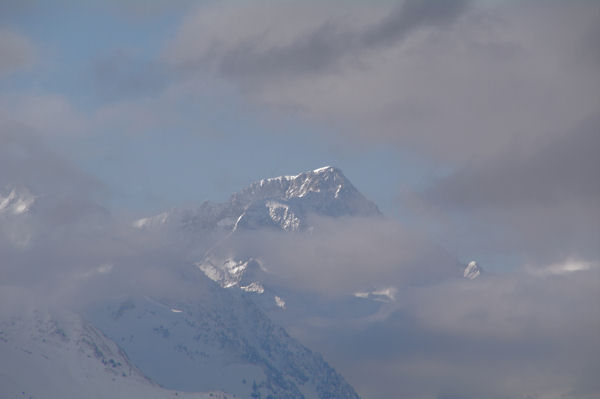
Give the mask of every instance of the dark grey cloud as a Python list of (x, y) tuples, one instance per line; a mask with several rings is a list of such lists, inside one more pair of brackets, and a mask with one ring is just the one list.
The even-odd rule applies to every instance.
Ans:
[[(264, 48), (261, 35), (249, 38), (224, 53), (221, 57), (218, 68), (224, 75), (241, 79), (252, 84), (257, 83), (250, 80), (258, 78), (264, 79), (285, 78), (295, 75), (322, 73), (336, 67), (346, 57), (358, 56), (364, 51), (397, 44), (403, 40), (413, 31), (425, 26), (442, 28), (456, 20), (465, 11), (468, 1), (462, 0), (452, 0), (441, 2), (425, 0), (409, 0), (399, 4), (382, 20), (360, 31), (348, 30), (348, 28), (331, 20), (327, 21), (315, 29), (297, 38), (290, 43)], [(291, 14), (284, 18), (294, 18)]]
[(517, 205), (547, 205), (572, 199), (591, 204), (600, 204), (600, 181), (596, 179), (600, 164), (600, 158), (597, 154), (600, 149), (600, 119), (593, 117), (563, 135), (546, 140), (537, 140), (531, 143), (515, 143), (498, 154), (492, 159), (471, 162), (430, 189), (427, 195), (439, 203), (443, 202), (446, 207), (475, 210), (480, 208)]
[(473, 161), (435, 184), (422, 195), (425, 201), (446, 212), (461, 215), (452, 226), (450, 231), (465, 228), (472, 229), (474, 235), (492, 236), (494, 230), (502, 230), (506, 238), (496, 244), (496, 252), (519, 251), (532, 263), (541, 263), (573, 257), (594, 260), (600, 257), (597, 244), (600, 240), (600, 183), (597, 176), (600, 165), (598, 154), (600, 150), (600, 120), (595, 116), (559, 137), (509, 146), (492, 159)]
[(392, 45), (403, 39), (414, 30), (418, 29), (419, 27), (430, 26), (442, 28), (452, 23), (464, 13), (470, 1), (468, 0), (456, 0), (440, 2), (428, 0), (407, 0), (398, 6), (382, 21), (378, 24), (370, 28), (362, 34), (362, 41), (366, 47), (385, 45)]
[(176, 70), (179, 77), (200, 76), (222, 79), (243, 91), (247, 99), (278, 111), (290, 111), (332, 127), (347, 142), (375, 145), (383, 143), (455, 166), (476, 156), (492, 156), (514, 139), (529, 140), (550, 139), (598, 111), (600, 104), (597, 94), (600, 84), (594, 59), (598, 4), (593, 2), (562, 3), (530, 2), (526, 4), (487, 2), (447, 2), (408, 1), (395, 4), (385, 2), (365, 7), (353, 2), (344, 8), (328, 2), (303, 7), (299, 3), (245, 5), (237, 7), (218, 5), (200, 7), (185, 19), (177, 36), (164, 52), (163, 59)]

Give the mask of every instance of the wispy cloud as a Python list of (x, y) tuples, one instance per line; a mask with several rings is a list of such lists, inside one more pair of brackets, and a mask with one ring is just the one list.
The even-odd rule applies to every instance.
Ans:
[(33, 44), (25, 37), (13, 31), (5, 29), (0, 29), (0, 78), (24, 68), (32, 65), (35, 60), (35, 50)]

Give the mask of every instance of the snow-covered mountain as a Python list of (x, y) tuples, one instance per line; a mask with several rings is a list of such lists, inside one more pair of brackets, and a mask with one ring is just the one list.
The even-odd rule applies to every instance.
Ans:
[(472, 280), (476, 279), (481, 276), (482, 270), (476, 261), (470, 261), (466, 266), (464, 269), (463, 276), (464, 278)]
[[(169, 251), (161, 252), (157, 261), (167, 274), (168, 282), (145, 276), (145, 261), (155, 254), (137, 257), (127, 249), (125, 258), (135, 263), (135, 272), (120, 269), (119, 264), (96, 273), (84, 273), (77, 279), (90, 280), (97, 274), (112, 282), (110, 294), (96, 295), (94, 301), (80, 306), (77, 314), (64, 312), (69, 316), (41, 313), (9, 319), (0, 318), (0, 396), (26, 394), (32, 397), (119, 397), (118, 392), (127, 392), (126, 397), (209, 397), (322, 399), (327, 398), (358, 398), (357, 393), (321, 356), (305, 347), (272, 320), (282, 323), (291, 331), (306, 319), (346, 318), (350, 320), (367, 318), (396, 301), (397, 287), (387, 280), (337, 298), (323, 298), (283, 282), (260, 251), (270, 251), (280, 238), (293, 239), (293, 248), (302, 236), (320, 239), (343, 232), (345, 222), (354, 223), (362, 236), (363, 223), (372, 226), (380, 222), (381, 212), (352, 185), (338, 168), (326, 167), (294, 175), (259, 180), (234, 194), (224, 203), (205, 202), (194, 209), (175, 209), (133, 222), (133, 242), (164, 245)], [(28, 197), (12, 191), (0, 199), (0, 218), (7, 220), (42, 213), (42, 206), (31, 209), (36, 197)], [(247, 238), (269, 241), (255, 249)], [(467, 267), (463, 275), (469, 279), (480, 271)], [(294, 249), (292, 253), (302, 266), (303, 254)], [(27, 385), (29, 376), (25, 370), (30, 370), (37, 384)], [(313, 265), (319, 265), (319, 259), (312, 257)], [(182, 391), (201, 393), (183, 395)], [(323, 225), (332, 229), (323, 233)]]
[[(340, 398), (358, 399), (357, 393), (320, 355), (309, 350), (272, 321), (251, 297), (266, 291), (259, 281), (248, 281), (256, 273), (262, 273), (260, 262), (251, 259), (225, 264), (216, 260), (214, 270), (200, 268), (192, 261), (182, 264), (179, 255), (163, 258), (163, 267), (172, 280), (168, 290), (153, 291), (144, 283), (122, 281), (132, 275), (120, 274), (119, 267), (103, 268), (99, 275), (127, 288), (117, 294), (95, 295), (93, 300), (88, 299), (73, 312), (61, 308), (59, 312), (32, 311), (24, 313), (12, 312), (10, 318), (0, 311), (0, 397), (63, 398), (88, 397), (94, 399), (119, 397), (136, 398), (180, 397), (189, 398), (282, 398), (307, 399)], [(173, 228), (186, 233), (220, 231), (222, 237), (255, 228), (271, 227), (278, 231), (301, 231), (307, 229), (306, 217), (311, 213), (326, 215), (380, 215), (376, 206), (367, 200), (335, 168), (325, 168), (296, 176), (263, 180), (234, 195), (224, 204), (205, 203), (193, 210), (176, 210), (136, 222), (136, 226), (145, 229)], [(0, 198), (0, 244), (8, 243), (17, 258), (24, 251), (37, 251), (54, 256), (56, 252), (28, 240), (16, 241), (13, 236), (17, 228), (45, 226), (45, 197), (37, 197), (12, 189)], [(95, 272), (77, 272), (74, 265), (73, 284), (93, 279)], [(272, 306), (278, 309), (285, 308), (285, 299), (272, 295)], [(58, 255), (59, 259), (69, 258), (69, 244)], [(240, 290), (223, 289), (226, 284), (240, 286)], [(8, 306), (19, 301), (9, 294)], [(136, 263), (135, 252), (126, 256)], [(340, 201), (340, 206), (332, 207), (330, 201)], [(207, 255), (201, 259), (207, 264), (211, 258)], [(0, 292), (8, 287), (0, 284)], [(136, 231), (134, 241), (141, 236)]]
[[(294, 175), (262, 179), (233, 194), (226, 203), (215, 203), (207, 201), (193, 209), (175, 209), (150, 217), (137, 220), (133, 225), (144, 230), (153, 230), (170, 229), (192, 235), (220, 232), (234, 234), (238, 232), (261, 229), (285, 232), (298, 232), (310, 230), (310, 216), (315, 215), (333, 218), (345, 216), (366, 217), (378, 217), (382, 216), (377, 206), (361, 194), (344, 175), (341, 170), (330, 166), (320, 168)], [(223, 248), (228, 246), (227, 237), (207, 252), (196, 262), (196, 266), (211, 279), (226, 288), (237, 287), (243, 290), (262, 294), (265, 290), (259, 275), (264, 276), (265, 271), (259, 259), (238, 256), (234, 254), (226, 256), (216, 254), (215, 247)], [(280, 308), (284, 307), (285, 300), (269, 292), (270, 301)]]
[(225, 391), (242, 398), (262, 397), (310, 399), (325, 398), (359, 398), (354, 389), (317, 354), (312, 352), (286, 333), (284, 329), (274, 324), (244, 291), (223, 289), (209, 280), (195, 268), (184, 271), (186, 283), (181, 286), (182, 291), (193, 290), (198, 294), (155, 297), (129, 295), (99, 304), (86, 312), (87, 317), (126, 352), (133, 363), (152, 380), (167, 388), (189, 391)]
[[(206, 245), (208, 249), (198, 254), (194, 264), (209, 278), (225, 288), (234, 288), (254, 293), (255, 300), (266, 311), (284, 308), (290, 294), (273, 282), (275, 278), (268, 270), (270, 265), (265, 265), (258, 255), (250, 256), (237, 252), (232, 243), (237, 235), (258, 230), (286, 233), (311, 233), (314, 229), (312, 215), (333, 219), (344, 217), (379, 218), (383, 216), (376, 205), (361, 194), (338, 168), (328, 166), (294, 175), (262, 179), (233, 194), (226, 203), (214, 203), (207, 201), (194, 209), (175, 209), (134, 222), (134, 227), (148, 231), (168, 230), (177, 232), (186, 239), (217, 234), (213, 243)], [(382, 302), (394, 301), (394, 286), (383, 286), (366, 287), (368, 291), (358, 293), (355, 297)], [(464, 277), (475, 278), (480, 274), (479, 267), (472, 270), (467, 267)], [(459, 277), (464, 273), (462, 268), (455, 276)], [(348, 292), (349, 297), (354, 293)]]
[(131, 399), (177, 397), (192, 399), (274, 398), (307, 399), (340, 398), (358, 399), (356, 392), (322, 357), (306, 348), (270, 319), (243, 291), (226, 290), (211, 281), (191, 264), (174, 270), (181, 278), (172, 289), (162, 292), (128, 293), (113, 297), (102, 297), (82, 307), (77, 313), (64, 309), (49, 311), (44, 307), (27, 305), (25, 311), (18, 303), (32, 298), (13, 287), (0, 287), (0, 353), (0, 397), (66, 399), (84, 397), (94, 399), (125, 397)]
[(309, 227), (307, 217), (311, 214), (333, 217), (346, 216), (380, 216), (381, 212), (374, 203), (365, 198), (337, 168), (328, 166), (291, 176), (281, 176), (257, 181), (233, 195), (224, 203), (205, 202), (195, 209), (176, 209), (153, 216), (135, 221), (134, 226), (138, 228), (158, 228), (168, 226), (196, 232), (219, 230), (234, 231), (245, 229), (272, 228), (284, 231), (300, 231)]
[(8, 398), (77, 399), (81, 398), (100, 399), (126, 398), (131, 399), (156, 399), (170, 397), (189, 399), (232, 399), (233, 396), (218, 392), (190, 393), (179, 390), (169, 390), (161, 387), (144, 376), (116, 343), (109, 339), (99, 330), (76, 314), (68, 311), (52, 311), (28, 310), (0, 319), (0, 397)]

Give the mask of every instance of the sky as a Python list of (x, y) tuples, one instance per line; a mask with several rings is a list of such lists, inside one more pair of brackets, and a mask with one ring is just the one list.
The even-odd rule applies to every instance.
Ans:
[[(590, 246), (598, 237), (598, 133), (599, 92), (598, 7), (594, 1), (558, 2), (431, 1), (325, 2), (176, 2), (156, 1), (55, 2), (1, 2), (0, 122), (26, 131), (74, 167), (98, 180), (104, 189), (103, 205), (112, 210), (147, 215), (176, 206), (192, 206), (206, 200), (221, 201), (250, 182), (265, 177), (297, 173), (326, 165), (337, 165), (364, 194), (376, 202), (386, 215), (429, 229), (443, 245), (463, 259), (478, 258), (496, 270), (533, 261), (547, 248), (548, 239), (569, 246), (558, 251), (562, 257), (593, 258), (599, 253)], [(495, 232), (515, 240), (504, 243), (494, 237)]]
[[(370, 368), (376, 361), (404, 374), (408, 394), (418, 398), (428, 384), (418, 370), (430, 370), (448, 390), (438, 392), (438, 398), (481, 397), (485, 385), (501, 396), (504, 384), (514, 383), (520, 393), (549, 391), (534, 397), (557, 397), (546, 381), (576, 387), (566, 397), (591, 397), (599, 390), (582, 370), (598, 370), (598, 363), (585, 354), (599, 345), (590, 332), (598, 326), (598, 317), (585, 312), (598, 296), (600, 244), (600, 2), (591, 0), (563, 1), (424, 0), (388, 1), (140, 1), (0, 1), (0, 196), (22, 187), (46, 200), (48, 211), (39, 235), (50, 240), (30, 259), (42, 259), (51, 246), (52, 231), (65, 229), (68, 239), (80, 243), (80, 227), (108, 215), (127, 220), (180, 206), (195, 206), (206, 200), (222, 201), (254, 180), (335, 165), (394, 222), (372, 227), (375, 237), (406, 233), (425, 236), (460, 262), (474, 260), (496, 277), (475, 289), (457, 283), (405, 292), (406, 305), (389, 308), (383, 338), (404, 333), (419, 348), (429, 348), (432, 341), (445, 343), (441, 358), (400, 347), (415, 363), (383, 362), (372, 353), (357, 353)], [(544, 341), (524, 355), (527, 378), (495, 381), (493, 368), (481, 368), (481, 385), (468, 392), (452, 383), (448, 368), (457, 362), (456, 373), (468, 373), (491, 357), (500, 356), (497, 369), (516, 365), (503, 352), (516, 356), (514, 342), (529, 343), (542, 334)], [(379, 338), (372, 325), (346, 331), (341, 324), (323, 328), (323, 338), (341, 334), (341, 341), (362, 337), (373, 350)], [(4, 220), (2, 235), (18, 246), (28, 245), (29, 233)], [(345, 345), (328, 353), (352, 377), (361, 373), (344, 354)], [(404, 255), (388, 242), (376, 244), (383, 263)], [(564, 358), (559, 351), (550, 357), (544, 350), (553, 346), (569, 354), (565, 373), (546, 365)], [(30, 281), (27, 272), (18, 270), (19, 254), (10, 252), (16, 263), (7, 269), (16, 281)], [(109, 241), (100, 246), (116, 258), (129, 258), (129, 252)], [(332, 341), (297, 330), (316, 346), (326, 349)], [(361, 242), (358, 226), (344, 226), (349, 241)], [(390, 277), (388, 267), (375, 271), (372, 284)], [(473, 342), (488, 348), (456, 357), (457, 348), (469, 351)], [(543, 314), (524, 328), (517, 321)], [(346, 288), (366, 277), (359, 270)], [(381, 386), (393, 379), (380, 370)], [(331, 243), (333, 249), (345, 244), (341, 238)], [(507, 309), (524, 306), (516, 316)], [(419, 323), (408, 325), (400, 314)], [(311, 247), (311, 240), (292, 245)], [(581, 342), (572, 348), (566, 338)], [(364, 381), (363, 392), (374, 389)], [(471, 302), (469, 294), (485, 300)]]

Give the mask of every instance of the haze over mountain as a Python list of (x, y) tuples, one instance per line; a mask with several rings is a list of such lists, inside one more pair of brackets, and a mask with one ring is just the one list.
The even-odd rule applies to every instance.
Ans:
[[(177, 276), (169, 290), (156, 293), (146, 284), (139, 286), (139, 281), (122, 285), (124, 291), (112, 290), (79, 307), (76, 315), (67, 310), (47, 312), (25, 308), (22, 316), (9, 306), (3, 316), (11, 315), (2, 328), (2, 368), (6, 381), (3, 395), (20, 391), (50, 397), (86, 395), (90, 397), (108, 397), (116, 392), (128, 392), (132, 395), (160, 395), (159, 386), (176, 391), (197, 392), (220, 391), (243, 398), (258, 397), (297, 398), (359, 398), (353, 388), (318, 355), (314, 354), (273, 323), (249, 297), (215, 284), (191, 263), (182, 265), (177, 258), (164, 258), (162, 267), (170, 276)], [(229, 206), (203, 204), (190, 220), (178, 220), (178, 227), (198, 233), (213, 229), (225, 229), (233, 233), (249, 226), (239, 221), (249, 220), (253, 229), (270, 229), (277, 225), (282, 233), (291, 225), (274, 210), (288, 205), (273, 203), (283, 192), (295, 214), (287, 213), (288, 220), (297, 220), (303, 229), (308, 225), (298, 218), (326, 210), (336, 215), (381, 216), (376, 206), (367, 200), (334, 167), (302, 174), (302, 185), (297, 177), (270, 179), (232, 196)], [(35, 197), (21, 196), (13, 190), (1, 201), (2, 210), (24, 222)], [(98, 274), (111, 276), (110, 281), (119, 280), (121, 275), (106, 263), (95, 270)], [(153, 218), (150, 223), (133, 223), (138, 227), (160, 227)], [(220, 221), (236, 215), (234, 226), (228, 226)], [(267, 209), (256, 220), (249, 216), (259, 213), (259, 204)], [(54, 391), (45, 389), (55, 379), (59, 387)], [(39, 374), (24, 375), (24, 367), (30, 368)], [(40, 380), (34, 387), (27, 384), (28, 378)], [(88, 371), (73, 375), (69, 370), (78, 368)], [(51, 343), (60, 340), (57, 350), (51, 350)], [(27, 331), (35, 325), (37, 333), (31, 336)], [(11, 371), (14, 362), (25, 365)], [(28, 357), (24, 360), (19, 359), (19, 350)], [(86, 387), (88, 380), (94, 381), (94, 387)], [(159, 220), (164, 225), (172, 216)], [(65, 313), (66, 321), (60, 321), (61, 312)], [(210, 213), (220, 207), (220, 214)], [(209, 222), (197, 226), (198, 220)], [(56, 364), (65, 365), (54, 370)], [(330, 192), (333, 184), (336, 192)], [(74, 306), (62, 303), (70, 309)], [(143, 267), (136, 271), (144, 273)]]
[(176, 209), (134, 222), (134, 226), (140, 228), (154, 228), (164, 225), (199, 232), (220, 229), (227, 231), (248, 230), (266, 228), (272, 228), (290, 232), (303, 231), (310, 227), (306, 218), (311, 214), (330, 217), (351, 216), (373, 217), (382, 215), (376, 205), (364, 197), (346, 178), (340, 170), (330, 166), (321, 168), (291, 176), (281, 176), (259, 180), (231, 196), (226, 203), (218, 204), (207, 201), (195, 209)]
[[(0, 397), (119, 397), (118, 391), (129, 397), (281, 396), (312, 397), (344, 392), (350, 397), (430, 399), (597, 399), (600, 395), (600, 312), (600, 156), (600, 1), (389, 0), (373, 1), (306, 0), (237, 2), (176, 0), (47, 2), (30, 0), (0, 3)], [(187, 378), (198, 373), (211, 376), (210, 381)]]
[[(157, 216), (117, 225), (107, 220), (91, 228), (74, 221), (52, 234), (57, 246), (45, 244), (50, 241), (44, 195), (11, 189), (2, 199), (3, 242), (7, 279), (1, 290), (4, 298), (1, 351), (5, 394), (23, 392), (59, 398), (69, 394), (108, 398), (115, 392), (130, 392), (133, 397), (179, 392), (217, 392), (238, 397), (357, 398), (358, 394), (321, 356), (299, 343), (297, 337), (329, 355), (357, 382), (362, 367), (349, 367), (345, 357), (357, 339), (372, 348), (374, 344), (362, 332), (374, 328), (403, 337), (405, 350), (418, 350), (422, 344), (415, 339), (434, 326), (440, 338), (457, 333), (467, 341), (471, 334), (487, 336), (489, 326), (472, 325), (468, 333), (438, 312), (438, 300), (452, 307), (451, 312), (469, 328), (470, 315), (487, 302), (464, 302), (464, 294), (495, 298), (507, 289), (516, 290), (539, 283), (525, 275), (516, 280), (488, 275), (482, 280), (476, 261), (464, 266), (435, 244), (389, 220), (347, 180), (339, 169), (328, 167), (291, 176), (259, 180), (220, 204), (206, 202), (191, 210), (175, 209)], [(510, 301), (524, 301), (537, 310), (540, 298), (517, 295)], [(15, 241), (8, 231), (28, 231), (27, 241)], [(574, 306), (580, 306), (588, 291), (584, 290), (574, 297)], [(39, 383), (31, 386), (25, 367)], [(413, 309), (398, 321), (408, 302)], [(49, 381), (56, 381), (59, 388), (48, 390)], [(44, 269), (45, 263), (64, 266)], [(40, 277), (29, 277), (35, 269)], [(359, 355), (368, 359), (374, 352)], [(495, 317), (511, 317), (500, 312)], [(90, 378), (99, 385), (88, 385)], [(125, 245), (115, 242), (117, 236)]]
[[(4, 309), (6, 320), (2, 326), (2, 368), (5, 381), (4, 395), (21, 391), (28, 394), (55, 397), (86, 394), (90, 397), (107, 397), (117, 392), (128, 392), (132, 395), (159, 395), (163, 387), (172, 391), (201, 392), (218, 391), (244, 398), (256, 397), (301, 398), (359, 398), (354, 389), (317, 354), (312, 353), (270, 320), (265, 311), (283, 322), (297, 321), (308, 315), (320, 315), (324, 308), (337, 307), (342, 315), (356, 308), (356, 301), (371, 299), (385, 302), (396, 300), (390, 288), (364, 295), (347, 292), (344, 300), (325, 299), (309, 304), (310, 292), (304, 293), (282, 283), (278, 274), (270, 272), (258, 259), (237, 257), (238, 243), (246, 234), (271, 236), (270, 244), (278, 236), (297, 239), (318, 237), (321, 229), (320, 217), (335, 222), (343, 219), (381, 223), (384, 217), (375, 204), (365, 198), (337, 168), (325, 167), (296, 175), (263, 179), (232, 195), (227, 203), (219, 204), (207, 202), (192, 210), (175, 210), (133, 222), (137, 235), (156, 234), (169, 242), (180, 241), (190, 254), (196, 253), (199, 241), (209, 248), (199, 262), (182, 263), (176, 258), (162, 258), (162, 270), (174, 277), (167, 290), (156, 291), (147, 283), (119, 281), (125, 276), (109, 262), (81, 276), (83, 284), (96, 273), (120, 284), (78, 306), (66, 303), (45, 311), (40, 302), (21, 308), (21, 312), (10, 306)], [(36, 204), (43, 210), (43, 195), (37, 198), (26, 190), (13, 190), (0, 202), (1, 218), (13, 218), (17, 224), (44, 218), (31, 209)], [(361, 309), (358, 317), (377, 310), (377, 304)], [(220, 253), (229, 253), (231, 257), (214, 264)], [(27, 384), (29, 377), (38, 381), (36, 385)], [(15, 247), (27, 250), (28, 242)], [(137, 273), (145, 273), (143, 266), (135, 269)], [(24, 372), (26, 367), (33, 371), (28, 377)], [(46, 390), (53, 385), (56, 380), (56, 390)], [(143, 252), (128, 255), (144, 257)], [(83, 370), (73, 375), (69, 370)], [(271, 302), (262, 298), (272, 296)], [(287, 312), (285, 316), (273, 312)]]

